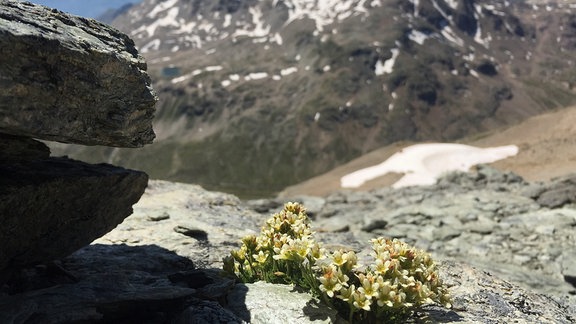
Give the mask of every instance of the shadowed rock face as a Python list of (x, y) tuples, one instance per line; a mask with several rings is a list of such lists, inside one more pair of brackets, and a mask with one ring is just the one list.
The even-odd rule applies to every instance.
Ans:
[(102, 164), (93, 165), (65, 158), (48, 158), (38, 160), (4, 163), (0, 161), (0, 247), (0, 269), (50, 261), (66, 256), (110, 231), (132, 213), (132, 205), (137, 202), (146, 187), (148, 177), (145, 173)]
[(131, 39), (118, 31), (96, 21), (72, 16), (44, 7), (16, 1), (1, 1), (0, 6), (0, 114), (0, 132), (4, 133), (77, 144), (131, 147), (139, 147), (152, 142), (155, 136), (151, 126), (156, 98), (150, 86), (150, 80), (146, 72), (146, 64), (135, 48)]

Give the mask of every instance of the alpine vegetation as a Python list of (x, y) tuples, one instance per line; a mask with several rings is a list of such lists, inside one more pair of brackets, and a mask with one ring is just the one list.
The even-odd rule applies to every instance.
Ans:
[(351, 322), (377, 322), (402, 319), (408, 316), (421, 305), (429, 303), (438, 303), (450, 308), (451, 304), (450, 295), (440, 279), (434, 262), (429, 254), (396, 239), (392, 240), (380, 237), (372, 240), (373, 262), (367, 266), (360, 265), (354, 251), (339, 250), (331, 252), (326, 250), (315, 240), (305, 208), (297, 203), (287, 203), (282, 211), (273, 215), (265, 224), (259, 236), (250, 235), (243, 238), (240, 249), (232, 251), (231, 256), (224, 258), (224, 270), (233, 275), (243, 282), (254, 282), (260, 280), (273, 283), (293, 284), (307, 290), (330, 306), (336, 309), (343, 318), (347, 318)]

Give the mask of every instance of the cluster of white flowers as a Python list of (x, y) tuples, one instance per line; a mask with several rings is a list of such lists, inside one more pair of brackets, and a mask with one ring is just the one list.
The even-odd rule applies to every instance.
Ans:
[(259, 236), (247, 236), (242, 240), (243, 244), (240, 249), (232, 252), (231, 257), (224, 259), (224, 266), (227, 271), (236, 274), (243, 282), (250, 282), (261, 280), (278, 283), (292, 283), (302, 285), (307, 288), (315, 283), (313, 276), (313, 267), (317, 260), (324, 258), (325, 250), (314, 240), (309, 221), (304, 207), (296, 203), (287, 203), (282, 211), (273, 215), (264, 225)]
[(232, 252), (230, 257), (224, 259), (224, 270), (235, 275), (244, 282), (253, 282), (259, 280), (276, 283), (292, 283), (309, 290), (352, 321), (377, 322), (382, 320), (406, 315), (412, 309), (426, 303), (438, 303), (451, 308), (449, 295), (438, 276), (436, 266), (428, 253), (414, 248), (396, 239), (377, 238), (372, 240), (374, 263), (361, 271), (354, 251), (339, 250), (329, 253), (314, 239), (304, 207), (296, 203), (287, 203), (282, 211), (273, 215), (264, 225), (259, 236), (248, 236), (242, 239), (241, 249)]
[(349, 305), (349, 317), (353, 318), (354, 312), (360, 312), (355, 317), (365, 320), (374, 319), (378, 316), (391, 316), (395, 313), (403, 314), (410, 309), (428, 303), (438, 302), (447, 307), (451, 307), (448, 291), (442, 284), (438, 276), (436, 266), (428, 253), (411, 247), (407, 244), (396, 239), (392, 240), (379, 237), (372, 240), (373, 248), (374, 263), (367, 267), (365, 271), (357, 271), (356, 257), (353, 252), (347, 252), (337, 251), (332, 254), (332, 263), (322, 266), (322, 274), (319, 278), (321, 291), (331, 298), (341, 300)]

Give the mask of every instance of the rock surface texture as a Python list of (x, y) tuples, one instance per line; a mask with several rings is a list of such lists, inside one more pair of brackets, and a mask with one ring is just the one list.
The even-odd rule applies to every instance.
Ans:
[(53, 260), (68, 255), (110, 231), (132, 213), (132, 207), (144, 192), (148, 179), (145, 173), (107, 165), (93, 165), (64, 158), (48, 158), (16, 162), (6, 164), (0, 161), (0, 247), (0, 269), (15, 267)]
[[(297, 318), (298, 323), (343, 323), (340, 318), (309, 295), (292, 287), (262, 283), (238, 284), (218, 273), (222, 257), (239, 247), (242, 236), (257, 233), (271, 213), (279, 211), (284, 201), (275, 199), (244, 202), (232, 195), (206, 191), (198, 186), (151, 180), (143, 197), (134, 207), (135, 212), (114, 230), (58, 263), (67, 273), (55, 273), (45, 266), (27, 269), (4, 285), (0, 294), (0, 322), (21, 323), (35, 318), (44, 322), (101, 321), (161, 323), (171, 322), (178, 323), (285, 323)], [(565, 276), (574, 274), (573, 256), (565, 253), (574, 247), (574, 210), (571, 203), (555, 208), (543, 207), (537, 202), (539, 195), (567, 182), (561, 179), (548, 183), (527, 183), (517, 176), (482, 167), (475, 173), (446, 175), (437, 185), (393, 190), (385, 188), (368, 192), (340, 192), (327, 197), (298, 197), (286, 200), (298, 200), (308, 206), (317, 238), (328, 248), (343, 247), (355, 249), (362, 256), (369, 252), (368, 239), (380, 235), (398, 237), (430, 251), (439, 264), (440, 274), (450, 288), (454, 306), (451, 310), (432, 305), (420, 309), (409, 322), (500, 323), (572, 323), (576, 321), (575, 288)]]
[[(35, 139), (113, 146), (138, 147), (151, 142), (154, 137), (151, 122), (154, 110), (155, 96), (151, 88), (144, 61), (126, 35), (95, 21), (72, 16), (58, 11), (24, 2), (0, 0), (0, 283), (15, 280), (23, 267), (46, 263), (65, 257), (113, 229), (132, 213), (132, 205), (137, 202), (147, 186), (148, 176), (144, 173), (103, 164), (93, 165), (65, 158), (51, 157), (49, 147)], [(47, 271), (57, 271), (58, 267), (50, 264)]]
[(152, 142), (155, 136), (151, 126), (156, 98), (150, 86), (150, 80), (146, 72), (146, 63), (138, 53), (129, 37), (112, 28), (93, 20), (68, 15), (58, 11), (20, 1), (1, 0), (0, 8), (0, 133), (78, 144), (132, 147), (139, 147)]

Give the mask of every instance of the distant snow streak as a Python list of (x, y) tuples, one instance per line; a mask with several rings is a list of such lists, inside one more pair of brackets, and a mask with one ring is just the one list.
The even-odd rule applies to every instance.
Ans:
[(413, 41), (420, 45), (423, 45), (426, 39), (427, 40), (428, 39), (428, 35), (424, 33), (417, 30), (411, 30), (410, 34), (408, 34), (408, 38)]
[(224, 19), (223, 26), (221, 27), (225, 28), (229, 27), (231, 24), (231, 18), (232, 18), (231, 14), (226, 14), (224, 17)]
[(146, 16), (150, 18), (155, 18), (159, 13), (168, 9), (174, 6), (178, 1), (179, 0), (166, 0), (168, 1), (161, 2), (152, 9)]
[(453, 22), (452, 17), (445, 12), (438, 4), (435, 0), (432, 0), (432, 3), (435, 9), (447, 20), (451, 23)]
[[(361, 14), (368, 14), (366, 6), (366, 0), (320, 0), (316, 1), (304, 0), (287, 0), (283, 2), (289, 9), (289, 16), (285, 24), (285, 26), (296, 20), (307, 18), (313, 20), (316, 26), (316, 30), (323, 31), (325, 27), (337, 21), (342, 20), (350, 16)], [(380, 1), (372, 1), (371, 5), (379, 5)]]
[(441, 31), (441, 33), (445, 38), (451, 42), (455, 43), (457, 45), (462, 47), (464, 46), (464, 42), (461, 38), (456, 35), (450, 26), (445, 26)]
[[(178, 51), (186, 47), (202, 48), (203, 42), (226, 38), (243, 36), (253, 38), (255, 42), (283, 44), (283, 39), (279, 33), (271, 33), (271, 25), (267, 22), (268, 18), (262, 6), (258, 3), (248, 9), (248, 13), (245, 18), (238, 17), (235, 21), (232, 14), (220, 14), (216, 12), (211, 15), (214, 20), (219, 21), (216, 25), (211, 21), (199, 15), (193, 20), (186, 18), (185, 10), (186, 6), (179, 6), (180, 0), (156, 1), (154, 6), (149, 12), (133, 17), (134, 22), (140, 21), (141, 25), (130, 33), (133, 37), (141, 39), (154, 37), (159, 28), (167, 29), (169, 35), (177, 35), (177, 42), (182, 45), (177, 48), (173, 46), (173, 50)], [(381, 0), (286, 0), (282, 1), (288, 8), (289, 13), (285, 24), (287, 25), (296, 20), (308, 18), (315, 22), (316, 29), (315, 35), (319, 35), (327, 26), (350, 17), (369, 14), (369, 8), (378, 7), (383, 5)], [(161, 44), (157, 46), (148, 48), (147, 50), (158, 50)], [(277, 4), (279, 0), (274, 0), (273, 5)], [(149, 18), (153, 22), (148, 22)]]
[(250, 7), (249, 12), (252, 16), (252, 22), (255, 26), (251, 29), (237, 29), (233, 35), (234, 36), (264, 37), (269, 35), (270, 29), (270, 25), (265, 25), (265, 22), (263, 18), (263, 15), (259, 7)]
[(280, 75), (283, 76), (287, 76), (298, 71), (298, 68), (296, 67), (290, 67), (285, 69), (284, 69), (280, 71)]
[(245, 76), (244, 79), (247, 81), (263, 79), (268, 77), (268, 73), (264, 72), (254, 72), (256, 73), (251, 73)]
[(413, 4), (414, 10), (414, 14), (413, 12), (414, 17), (418, 17), (419, 15), (419, 0), (408, 0)]
[[(482, 38), (482, 30), (480, 20), (482, 13), (482, 9), (483, 9), (482, 5), (476, 4), (474, 5), (475, 9), (474, 17), (475, 17), (477, 21), (477, 25), (476, 32), (474, 36), (474, 41), (482, 45), (487, 48), (489, 48), (490, 42), (492, 39), (490, 34), (488, 33), (485, 38)], [(483, 7), (487, 9), (488, 10), (490, 10), (487, 5)]]
[(176, 19), (178, 17), (179, 9), (178, 7), (173, 7), (168, 10), (165, 16), (156, 20), (150, 25), (144, 25), (132, 31), (131, 35), (137, 35), (145, 31), (149, 37), (154, 36), (156, 29), (160, 27), (170, 27), (168, 26), (179, 27), (180, 25)]
[(161, 43), (160, 39), (155, 39), (144, 45), (140, 50), (140, 52), (144, 54), (152, 50), (153, 51), (158, 50), (161, 44)]
[(208, 72), (219, 71), (223, 69), (223, 67), (221, 66), (209, 66), (205, 68), (205, 71)]

